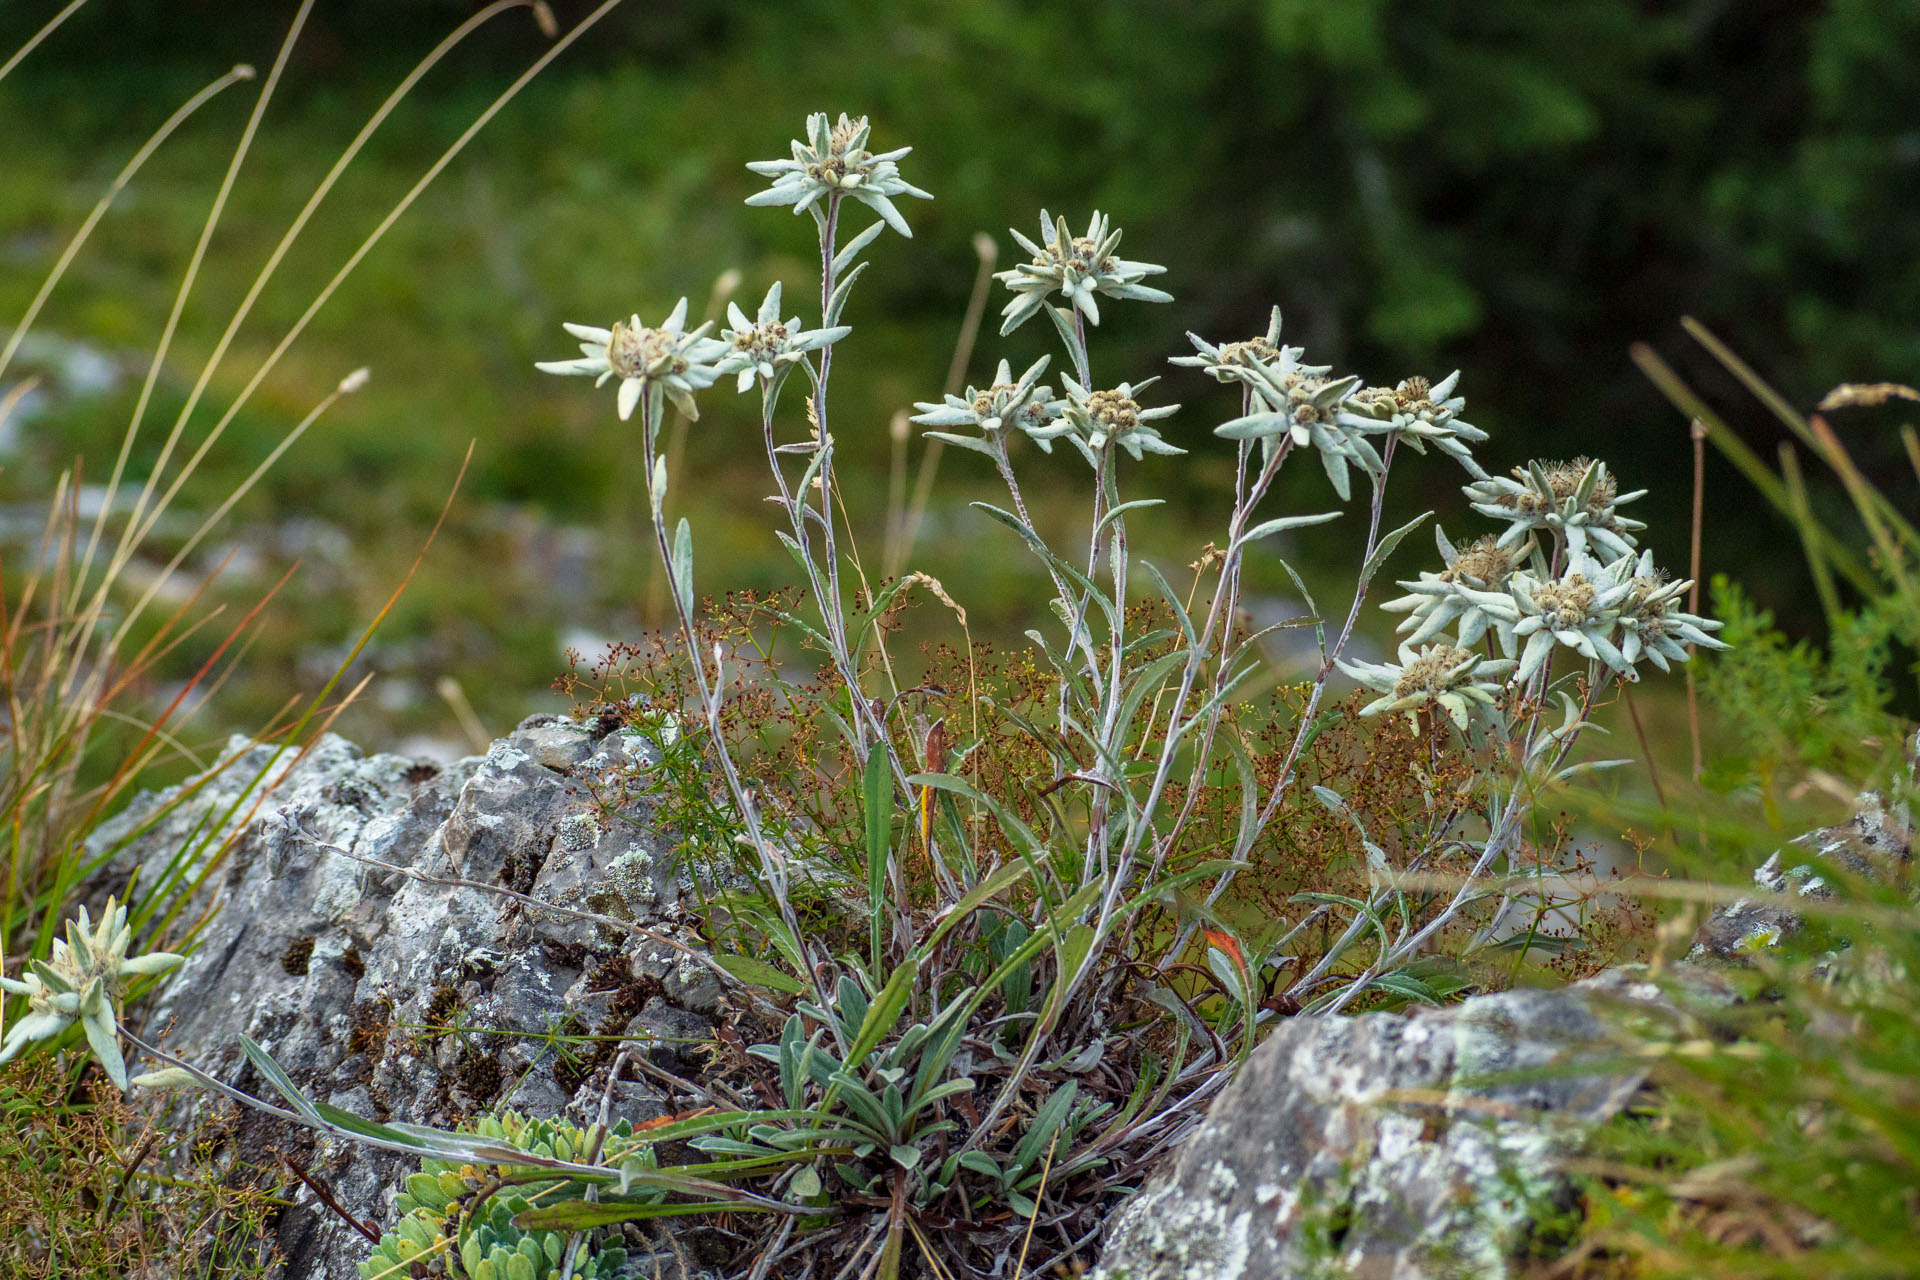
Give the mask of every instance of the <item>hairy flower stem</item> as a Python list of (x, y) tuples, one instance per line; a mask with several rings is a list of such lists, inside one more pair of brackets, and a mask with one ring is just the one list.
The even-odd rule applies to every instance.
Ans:
[[(785, 861), (767, 839), (751, 792), (745, 787), (726, 743), (721, 720), (722, 702), (718, 691), (724, 678), (721, 653), (715, 645), (713, 681), (709, 681), (688, 593), (689, 584), (682, 584), (674, 571), (674, 557), (661, 504), (650, 504), (650, 521), (676, 620), (705, 717), (713, 753), (767, 881), (769, 891), (794, 942), (804, 947), (804, 938), (790, 901)], [(641, 402), (643, 462), (647, 474), (653, 475), (663, 397), (651, 387)], [(824, 999), (829, 997), (824, 987), (819, 994)]]

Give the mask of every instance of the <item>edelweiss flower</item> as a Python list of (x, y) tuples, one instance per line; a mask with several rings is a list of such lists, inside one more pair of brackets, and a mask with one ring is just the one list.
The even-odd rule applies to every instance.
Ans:
[(1463, 489), (1477, 511), (1510, 524), (1500, 538), (1501, 545), (1514, 546), (1529, 530), (1548, 528), (1563, 537), (1571, 553), (1596, 555), (1609, 561), (1634, 552), (1633, 532), (1645, 529), (1645, 524), (1619, 516), (1615, 508), (1644, 496), (1645, 489), (1622, 495), (1604, 463), (1577, 457), (1573, 462), (1535, 463), (1512, 471), (1514, 479), (1487, 477)]
[[(1034, 432), (1050, 428), (1058, 415), (1059, 403), (1053, 399), (1051, 388), (1036, 381), (1050, 361), (1044, 355), (1015, 380), (1007, 361), (999, 362), (992, 385), (982, 390), (969, 385), (964, 396), (946, 395), (941, 403), (915, 402), (921, 412), (910, 420), (926, 427), (972, 427), (988, 439), (1011, 427)], [(979, 452), (993, 453), (980, 439), (939, 430), (927, 431), (929, 437)]]
[(1050, 452), (1052, 441), (1063, 436), (1074, 444), (1097, 470), (1102, 455), (1109, 446), (1116, 443), (1137, 461), (1146, 453), (1177, 455), (1187, 452), (1165, 442), (1149, 423), (1177, 412), (1179, 405), (1142, 408), (1135, 397), (1159, 379), (1150, 378), (1139, 384), (1123, 383), (1112, 390), (1088, 391), (1072, 379), (1066, 379), (1067, 400), (1060, 418), (1044, 426), (1024, 429), (1044, 451)]
[(1689, 657), (1687, 645), (1701, 645), (1722, 650), (1731, 646), (1707, 633), (1724, 625), (1720, 622), (1681, 611), (1680, 600), (1692, 581), (1669, 582), (1654, 566), (1651, 551), (1646, 551), (1635, 566), (1630, 591), (1621, 609), (1622, 638), (1619, 648), (1628, 662), (1637, 662), (1642, 654), (1663, 672), (1669, 670), (1669, 662), (1685, 662)]
[(813, 207), (826, 196), (851, 197), (868, 206), (903, 237), (911, 238), (912, 232), (890, 197), (905, 195), (930, 200), (931, 194), (904, 181), (899, 175), (896, 162), (912, 150), (911, 146), (876, 154), (864, 149), (870, 129), (866, 116), (851, 121), (843, 112), (831, 128), (826, 113), (813, 113), (807, 118), (807, 141), (791, 141), (791, 159), (748, 163), (749, 170), (774, 179), (772, 186), (747, 198), (746, 203), (753, 206), (793, 205), (795, 213), (813, 209), (817, 218), (825, 216)]
[(1198, 354), (1170, 358), (1170, 363), (1199, 368), (1220, 383), (1238, 383), (1256, 391), (1287, 371), (1324, 376), (1331, 368), (1308, 369), (1298, 362), (1305, 348), (1284, 346), (1280, 340), (1282, 320), (1280, 308), (1274, 306), (1266, 335), (1215, 347), (1190, 331), (1187, 336)]
[(994, 275), (1016, 295), (1004, 308), (1001, 334), (1005, 336), (1041, 310), (1049, 294), (1058, 290), (1094, 325), (1100, 322), (1095, 293), (1123, 300), (1170, 302), (1171, 294), (1137, 283), (1144, 277), (1165, 272), (1162, 266), (1114, 257), (1122, 232), (1109, 229), (1107, 217), (1095, 211), (1085, 236), (1072, 237), (1064, 217), (1054, 221), (1044, 209), (1040, 213), (1041, 244), (1010, 228), (1010, 234), (1033, 260)]
[(657, 390), (691, 421), (699, 417), (691, 392), (711, 386), (719, 374), (714, 362), (728, 351), (727, 345), (704, 336), (711, 327), (711, 321), (690, 332), (685, 331), (687, 301), (683, 297), (660, 329), (645, 328), (637, 315), (608, 329), (568, 323), (563, 326), (581, 341), (582, 359), (536, 362), (537, 369), (553, 374), (595, 376), (599, 386), (611, 378), (621, 379), (617, 399), (619, 418), (628, 421), (644, 390)]
[(1463, 550), (1456, 549), (1436, 525), (1436, 541), (1447, 567), (1438, 573), (1422, 571), (1416, 581), (1398, 583), (1413, 594), (1381, 603), (1382, 611), (1409, 613), (1397, 630), (1412, 632), (1404, 644), (1424, 645), (1458, 621), (1457, 645), (1470, 648), (1490, 632), (1497, 638), (1501, 651), (1511, 657), (1515, 651), (1513, 624), (1517, 617), (1506, 610), (1490, 609), (1479, 597), (1482, 593), (1503, 598), (1514, 572), (1528, 561), (1535, 549), (1531, 539), (1519, 548), (1502, 548), (1492, 535), (1483, 536)]
[(27, 1042), (57, 1036), (76, 1020), (82, 1023), (89, 1043), (109, 1078), (124, 1092), (128, 1086), (125, 1062), (118, 1045), (118, 1016), (129, 976), (161, 973), (184, 961), (184, 956), (158, 951), (129, 960), (126, 954), (131, 937), (126, 907), (109, 898), (97, 929), (83, 906), (68, 924), (66, 941), (54, 941), (50, 961), (32, 960), (23, 979), (0, 978), (0, 989), (27, 996), (31, 1013), (12, 1026), (0, 1047), (0, 1064), (10, 1060)]
[(804, 360), (805, 354), (839, 341), (851, 332), (849, 325), (806, 331), (798, 316), (782, 321), (779, 316), (783, 286), (777, 280), (770, 288), (752, 321), (733, 303), (727, 304), (731, 328), (722, 330), (721, 338), (730, 350), (716, 362), (716, 372), (721, 375), (738, 374), (737, 391), (744, 394), (758, 378), (769, 388)]
[[(1524, 684), (1541, 667), (1556, 643), (1571, 648), (1589, 660), (1601, 662), (1625, 680), (1637, 679), (1632, 663), (1612, 639), (1621, 622), (1621, 608), (1633, 590), (1633, 558), (1628, 555), (1604, 566), (1576, 553), (1567, 572), (1557, 579), (1542, 580), (1529, 573), (1515, 573), (1505, 598), (1519, 613), (1513, 627), (1514, 637), (1527, 640), (1520, 658), (1519, 680)], [(1480, 600), (1490, 598), (1484, 593), (1475, 593)]]
[(1466, 444), (1486, 441), (1488, 434), (1457, 417), (1465, 405), (1464, 398), (1451, 395), (1460, 375), (1457, 370), (1435, 385), (1418, 376), (1406, 379), (1393, 388), (1371, 387), (1353, 394), (1342, 408), (1340, 422), (1365, 433), (1394, 433), (1421, 454), (1429, 442), (1461, 463), (1477, 479), (1488, 478), (1472, 457)]
[(1419, 728), (1418, 711), (1433, 705), (1444, 710), (1458, 729), (1467, 730), (1470, 720), (1491, 713), (1515, 663), (1507, 659), (1488, 659), (1468, 649), (1447, 645), (1428, 645), (1416, 651), (1403, 644), (1398, 665), (1337, 662), (1341, 669), (1363, 686), (1384, 695), (1360, 709), (1361, 716), (1404, 711), (1413, 727)]
[(1344, 500), (1351, 497), (1350, 464), (1374, 476), (1385, 469), (1382, 460), (1362, 434), (1340, 422), (1339, 407), (1358, 382), (1356, 377), (1328, 379), (1326, 366), (1301, 366), (1288, 361), (1273, 365), (1250, 365), (1248, 383), (1262, 409), (1218, 426), (1214, 433), (1228, 439), (1260, 439), (1265, 453), (1276, 447), (1281, 437), (1289, 437), (1296, 447), (1312, 447), (1318, 454), (1336, 493)]

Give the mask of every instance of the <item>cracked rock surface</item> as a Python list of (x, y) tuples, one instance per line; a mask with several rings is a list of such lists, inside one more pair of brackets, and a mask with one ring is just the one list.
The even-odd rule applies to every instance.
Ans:
[[(330, 734), (299, 760), (236, 741), (239, 758), (203, 782), (143, 797), (95, 836), (94, 851), (111, 854), (115, 881), (138, 867), (144, 881), (178, 861), (189, 875), (212, 863), (182, 919), (213, 912), (191, 956), (145, 1004), (139, 1033), (231, 1085), (272, 1099), (271, 1089), (240, 1053), (238, 1035), (255, 1038), (312, 1097), (371, 1118), (444, 1126), (492, 1107), (592, 1120), (614, 1055), (611, 1041), (560, 1043), (553, 1034), (626, 1036), (654, 1067), (689, 1074), (689, 1045), (709, 1038), (722, 991), (708, 970), (669, 946), (590, 922), (562, 918), (480, 889), (423, 882), (327, 851), (299, 833), (373, 859), (440, 877), (508, 887), (538, 899), (614, 917), (691, 945), (693, 934), (678, 927), (682, 891), (644, 799), (629, 801), (617, 823), (596, 822), (584, 788), (652, 761), (646, 740), (546, 716), (532, 718), (484, 754), (443, 767), (393, 755), (370, 755)], [(230, 1128), (230, 1160), (274, 1165), (281, 1151), (307, 1166), (349, 1210), (388, 1226), (393, 1192), (412, 1164), (243, 1111)], [(276, 1229), (288, 1280), (354, 1280), (369, 1243), (298, 1183)], [(631, 1068), (614, 1087), (620, 1113), (638, 1123), (686, 1104)], [(208, 1102), (189, 1093), (175, 1100), (177, 1122)], [(224, 835), (232, 845), (211, 862)]]
[(1601, 1004), (1612, 1000), (1659, 1001), (1658, 988), (1613, 974), (1562, 990), (1517, 990), (1414, 1013), (1296, 1018), (1279, 1026), (1256, 1051), (1175, 1158), (1117, 1213), (1096, 1280), (1262, 1280), (1332, 1276), (1387, 1280), (1459, 1276), (1486, 1280), (1518, 1273), (1513, 1259), (1526, 1248), (1538, 1223), (1559, 1208), (1567, 1187), (1552, 1162), (1631, 1098), (1644, 1076), (1580, 1068), (1611, 1049)]

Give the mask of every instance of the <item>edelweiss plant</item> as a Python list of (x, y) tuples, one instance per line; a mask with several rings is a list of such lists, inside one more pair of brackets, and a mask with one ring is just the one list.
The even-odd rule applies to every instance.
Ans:
[[(1096, 213), (1083, 237), (1044, 212), (1031, 260), (999, 275), (1011, 292), (1003, 333), (1044, 311), (1071, 365), (1055, 394), (1042, 361), (916, 408), (930, 437), (991, 458), (1009, 505), (974, 504), (1035, 557), (1053, 591), (1016, 686), (959, 693), (907, 680), (886, 639), (909, 592), (923, 590), (965, 614), (926, 573), (872, 582), (854, 553), (829, 390), (848, 296), (883, 228), (909, 233), (892, 196), (926, 196), (898, 175), (906, 149), (869, 153), (867, 121), (814, 115), (788, 159), (751, 165), (775, 184), (748, 201), (813, 213), (819, 253), (818, 316), (785, 318), (777, 283), (751, 321), (736, 308), (720, 340), (687, 326), (684, 300), (661, 327), (568, 324), (584, 355), (539, 368), (618, 382), (618, 418), (638, 416), (653, 541), (667, 573), (671, 681), (647, 683), (644, 663), (614, 671), (643, 695), (594, 698), (672, 745), (715, 888), (703, 915), (722, 968), (739, 979), (737, 1033), (714, 1051), (758, 1109), (718, 1110), (567, 1159), (409, 1126), (377, 1125), (309, 1104), (255, 1046), (247, 1051), (307, 1125), (440, 1160), (511, 1164), (552, 1194), (503, 1218), (483, 1204), (510, 1181), (420, 1184), (413, 1245), (456, 1256), (441, 1194), (513, 1249), (552, 1261), (556, 1245), (509, 1235), (707, 1211), (774, 1215), (737, 1273), (846, 1272), (941, 1274), (1046, 1273), (1096, 1238), (1108, 1207), (1192, 1127), (1274, 1018), (1365, 1003), (1439, 1000), (1470, 982), (1473, 958), (1494, 944), (1526, 846), (1522, 824), (1539, 794), (1586, 767), (1568, 758), (1610, 683), (1714, 640), (1634, 546), (1615, 486), (1600, 463), (1533, 465), (1500, 482), (1477, 465), (1456, 375), (1369, 388), (1283, 343), (1277, 308), (1264, 334), (1174, 359), (1241, 390), (1240, 414), (1211, 427), (1235, 459), (1226, 526), (1183, 587), (1131, 547), (1128, 526), (1159, 503), (1133, 487), (1198, 434), (1166, 436), (1177, 407), (1142, 400), (1156, 379), (1096, 374), (1087, 325), (1101, 318), (1096, 299), (1171, 302), (1139, 281), (1164, 269), (1115, 257), (1121, 233)], [(689, 522), (671, 520), (659, 430), (669, 403), (691, 418), (696, 397), (730, 375), (737, 393), (759, 390), (760, 442), (802, 593), (760, 604), (719, 635), (701, 625)], [(1325, 617), (1295, 572), (1320, 661), (1274, 723), (1255, 723), (1245, 690), (1269, 665), (1242, 615), (1243, 571), (1274, 537), (1345, 513), (1273, 513), (1275, 479), (1299, 451), (1314, 452), (1343, 503), (1358, 472), (1368, 487), (1345, 618)], [(1509, 528), (1460, 552), (1440, 536), (1445, 568), (1406, 585), (1409, 639), (1395, 663), (1348, 663), (1343, 655), (1375, 576), (1428, 514), (1383, 532), (1386, 489), (1402, 442), (1417, 455), (1431, 447), (1468, 471), (1468, 499)], [(1378, 693), (1358, 715), (1404, 714), (1428, 810), (1387, 845), (1348, 795), (1307, 781), (1335, 672)], [(1306, 810), (1354, 837), (1366, 871), (1358, 894), (1295, 893), (1272, 926), (1248, 924), (1227, 894), (1274, 856), (1273, 830)], [(1086, 542), (1052, 546), (1031, 519), (1016, 449), (1067, 440), (1089, 467)], [(735, 749), (742, 715), (761, 725), (802, 704), (816, 709), (788, 746), (798, 782), (781, 790)], [(754, 625), (797, 637), (820, 662), (818, 675), (787, 679)], [(990, 770), (992, 719), (1018, 727), (1020, 768)], [(707, 1162), (655, 1169), (653, 1143), (687, 1141)], [(809, 384), (804, 414), (777, 414), (781, 385), (797, 369)], [(1419, 889), (1413, 872), (1458, 867), (1456, 891)], [(841, 218), (860, 205), (879, 219), (842, 244)]]

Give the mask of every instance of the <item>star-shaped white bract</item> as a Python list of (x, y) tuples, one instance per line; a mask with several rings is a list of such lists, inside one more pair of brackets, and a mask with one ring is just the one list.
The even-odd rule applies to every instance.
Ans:
[(1644, 496), (1645, 489), (1621, 495), (1604, 462), (1578, 458), (1570, 462), (1534, 463), (1513, 470), (1512, 477), (1486, 477), (1464, 488), (1476, 511), (1509, 524), (1499, 539), (1502, 546), (1516, 546), (1531, 530), (1548, 529), (1561, 537), (1570, 553), (1590, 555), (1607, 562), (1635, 552), (1633, 533), (1645, 529), (1645, 524), (1620, 516), (1615, 508)]
[(1512, 575), (1533, 556), (1534, 544), (1530, 541), (1517, 548), (1502, 548), (1490, 534), (1462, 549), (1456, 549), (1437, 525), (1436, 542), (1447, 567), (1438, 573), (1422, 570), (1417, 580), (1398, 583), (1411, 594), (1381, 603), (1382, 611), (1409, 614), (1396, 630), (1411, 633), (1403, 643), (1416, 646), (1430, 642), (1457, 624), (1455, 645), (1470, 648), (1489, 634), (1495, 635), (1502, 652), (1511, 657), (1515, 651), (1513, 624), (1517, 616), (1504, 608), (1489, 608), (1482, 597), (1488, 595), (1503, 599)]
[(1115, 254), (1122, 232), (1110, 228), (1107, 217), (1095, 211), (1084, 236), (1072, 236), (1064, 217), (1055, 220), (1043, 209), (1040, 214), (1041, 236), (1038, 243), (1011, 229), (1010, 234), (1032, 260), (994, 275), (1015, 294), (1003, 310), (1002, 336), (1010, 333), (1042, 309), (1049, 295), (1057, 291), (1092, 325), (1101, 322), (1096, 293), (1120, 300), (1171, 302), (1172, 294), (1138, 283), (1147, 276), (1164, 273), (1163, 266), (1120, 259)]
[(1117, 445), (1137, 461), (1146, 453), (1173, 456), (1187, 452), (1166, 442), (1150, 423), (1176, 413), (1179, 405), (1143, 408), (1136, 397), (1159, 379), (1150, 378), (1138, 384), (1124, 383), (1113, 389), (1089, 391), (1072, 379), (1065, 380), (1067, 396), (1062, 416), (1044, 426), (1025, 428), (1029, 436), (1048, 453), (1054, 440), (1064, 438), (1072, 443), (1097, 471), (1111, 446)]
[(1643, 656), (1662, 671), (1669, 671), (1669, 662), (1685, 662), (1690, 658), (1689, 646), (1702, 646), (1723, 650), (1731, 647), (1708, 633), (1723, 626), (1721, 622), (1682, 611), (1681, 598), (1693, 584), (1690, 580), (1669, 581), (1655, 568), (1651, 551), (1644, 552), (1634, 567), (1630, 591), (1621, 609), (1621, 654), (1630, 662), (1637, 662)]
[(943, 429), (925, 432), (928, 437), (974, 451), (995, 454), (991, 444), (1010, 428), (1036, 432), (1051, 426), (1058, 417), (1063, 403), (1054, 399), (1052, 388), (1037, 381), (1050, 362), (1044, 355), (1015, 379), (1006, 360), (999, 361), (992, 384), (985, 388), (967, 387), (964, 396), (946, 395), (941, 403), (915, 402), (919, 413), (911, 419), (915, 424), (936, 428), (963, 427), (979, 432), (978, 436), (964, 436)]
[(1436, 384), (1423, 377), (1409, 377), (1392, 388), (1367, 388), (1352, 394), (1340, 410), (1341, 423), (1367, 434), (1393, 434), (1422, 454), (1429, 443), (1461, 463), (1475, 479), (1487, 478), (1466, 446), (1487, 440), (1487, 434), (1458, 417), (1465, 407), (1464, 397), (1452, 395), (1460, 376), (1457, 370)]
[(807, 139), (792, 141), (790, 159), (748, 163), (749, 170), (774, 179), (771, 187), (746, 198), (751, 206), (793, 206), (795, 214), (807, 209), (820, 218), (819, 204), (830, 197), (850, 197), (868, 206), (901, 236), (911, 238), (911, 230), (891, 199), (899, 195), (931, 200), (931, 194), (909, 184), (898, 175), (897, 161), (912, 151), (910, 146), (876, 154), (864, 149), (871, 128), (866, 117), (850, 120), (844, 113), (831, 126), (826, 113), (812, 113), (807, 120)]
[(0, 978), (0, 989), (27, 996), (30, 1013), (12, 1026), (0, 1046), (0, 1064), (12, 1059), (28, 1042), (55, 1037), (77, 1020), (82, 1024), (89, 1043), (110, 1080), (124, 1092), (128, 1086), (126, 1066), (118, 1044), (118, 1019), (129, 976), (159, 974), (183, 962), (184, 956), (158, 951), (131, 959), (126, 954), (131, 937), (126, 907), (109, 898), (97, 928), (84, 907), (67, 924), (67, 939), (54, 941), (49, 960), (32, 960), (21, 979)]
[(811, 352), (842, 340), (852, 331), (848, 325), (807, 331), (799, 317), (780, 319), (782, 285), (777, 280), (769, 289), (752, 320), (734, 303), (727, 304), (730, 328), (722, 330), (721, 339), (728, 351), (715, 364), (719, 375), (737, 375), (736, 391), (744, 393), (758, 380), (769, 391)]
[(692, 392), (712, 386), (720, 372), (715, 363), (729, 352), (726, 344), (704, 336), (713, 327), (710, 321), (689, 332), (685, 329), (688, 305), (684, 296), (660, 328), (646, 328), (637, 315), (606, 328), (568, 323), (563, 327), (581, 341), (582, 358), (535, 363), (538, 370), (559, 375), (594, 376), (598, 386), (614, 378), (620, 379), (616, 405), (621, 420), (629, 420), (643, 393), (657, 391), (691, 421), (699, 416)]
[(1489, 717), (1497, 708), (1498, 698), (1516, 664), (1509, 659), (1490, 659), (1468, 649), (1442, 644), (1415, 649), (1402, 645), (1399, 663), (1380, 664), (1337, 662), (1341, 669), (1367, 689), (1383, 694), (1359, 710), (1363, 716), (1401, 712), (1417, 730), (1419, 711), (1430, 707), (1444, 711), (1459, 730), (1466, 731), (1472, 721)]

